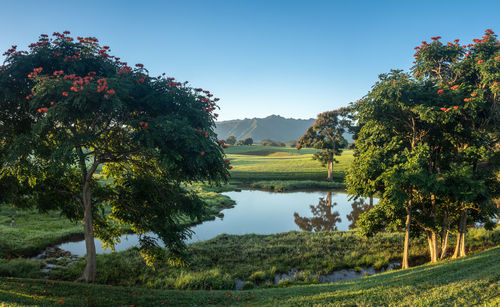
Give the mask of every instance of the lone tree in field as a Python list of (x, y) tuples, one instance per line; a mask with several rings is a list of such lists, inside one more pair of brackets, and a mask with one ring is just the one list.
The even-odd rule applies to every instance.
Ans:
[(253, 139), (250, 137), (247, 138), (243, 141), (244, 145), (252, 145), (253, 143)]
[(227, 144), (234, 145), (236, 144), (237, 140), (235, 136), (229, 136), (226, 141)]
[(344, 133), (349, 126), (349, 122), (347, 118), (348, 109), (343, 108), (338, 110), (330, 111), (319, 114), (314, 124), (308, 128), (304, 135), (298, 140), (296, 148), (299, 150), (304, 147), (311, 147), (321, 149), (313, 155), (313, 159), (320, 161), (323, 166), (327, 166), (328, 170), (328, 181), (333, 181), (333, 164), (339, 162), (335, 159), (335, 155), (340, 156), (342, 152), (342, 149), (346, 147), (348, 143), (343, 136)]
[[(227, 180), (229, 166), (223, 159), (222, 143), (217, 140), (214, 131), (216, 100), (209, 92), (198, 88), (194, 89), (163, 75), (152, 77), (141, 63), (132, 67), (109, 53), (109, 46), (100, 46), (96, 38), (71, 38), (67, 32), (54, 34), (52, 39), (44, 35), (26, 51), (17, 51), (15, 46), (5, 53), (6, 59), (0, 70), (0, 186), (10, 186), (9, 190), (1, 193), (0, 201), (41, 210), (59, 209), (70, 219), (83, 221), (87, 253), (85, 270), (81, 279), (92, 283), (96, 277), (96, 251), (94, 243), (94, 236), (111, 245), (120, 234), (120, 224), (128, 224), (140, 236), (140, 248), (148, 263), (166, 255), (169, 261), (178, 262), (183, 251), (184, 241), (190, 234), (189, 227), (179, 223), (188, 216), (195, 220), (203, 214), (204, 204), (196, 195), (184, 189), (180, 183), (196, 181), (218, 182)], [(157, 237), (144, 235), (152, 231), (167, 247), (168, 253), (159, 248)]]

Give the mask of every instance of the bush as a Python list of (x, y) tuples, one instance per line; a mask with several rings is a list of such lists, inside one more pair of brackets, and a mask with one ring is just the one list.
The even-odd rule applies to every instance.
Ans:
[(202, 272), (198, 272), (186, 273), (182, 272), (175, 282), (175, 289), (188, 290), (208, 289), (213, 290), (230, 289), (234, 289), (235, 285), (235, 281), (227, 274), (223, 274), (217, 269), (213, 269), (208, 271)]
[(255, 284), (253, 282), (247, 281), (246, 281), (243, 286), (242, 290), (248, 290), (253, 289), (255, 288)]

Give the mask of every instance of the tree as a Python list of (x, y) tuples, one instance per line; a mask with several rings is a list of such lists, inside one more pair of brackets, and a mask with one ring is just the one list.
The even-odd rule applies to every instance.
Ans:
[(347, 118), (348, 112), (348, 108), (343, 108), (338, 110), (330, 111), (319, 114), (314, 124), (308, 128), (304, 135), (298, 140), (296, 148), (299, 150), (304, 147), (311, 147), (321, 149), (313, 155), (313, 159), (320, 161), (322, 165), (328, 167), (328, 180), (333, 182), (333, 165), (338, 162), (334, 157), (341, 155), (342, 151), (348, 144), (346, 140), (344, 139), (343, 134), (349, 126), (349, 122)]
[[(450, 43), (444, 48), (436, 36), (431, 44), (423, 43), (422, 49), (425, 56), (434, 59), (422, 64), (417, 58), (416, 71), (413, 76), (397, 71), (382, 75), (370, 93), (354, 105), (359, 130), (355, 147), (355, 159), (346, 178), (349, 192), (357, 197), (378, 194), (382, 196), (379, 204), (366, 213), (362, 214), (358, 224), (363, 232), (368, 234), (385, 229), (400, 229), (404, 223), (405, 237), (403, 260), (403, 268), (408, 267), (408, 258), (410, 231), (415, 235), (423, 233), (427, 236), (431, 261), (435, 261), (446, 254), (447, 239), (450, 228), (455, 225), (458, 229), (456, 252), (465, 255), (464, 237), (469, 211), (471, 222), (483, 222), (487, 227), (495, 213), (492, 200), (498, 193), (498, 163), (493, 163), (495, 138), (484, 129), (478, 129), (488, 122), (494, 123), (495, 103), (482, 101), (471, 102), (479, 93), (471, 92), (471, 85), (457, 84), (444, 86), (441, 82), (450, 76), (453, 83), (470, 72), (470, 66), (462, 72), (459, 68), (468, 63), (468, 55), (462, 55), (462, 46)], [(441, 77), (421, 77), (426, 68), (429, 75), (439, 73)], [(440, 62), (431, 70), (426, 64)], [(438, 248), (438, 235), (441, 234), (441, 249)], [(482, 39), (491, 43), (492, 39), (487, 36)], [(488, 87), (481, 90), (488, 96)], [(461, 86), (468, 90), (462, 91)]]
[[(223, 159), (223, 143), (217, 141), (214, 128), (216, 101), (209, 92), (198, 88), (194, 89), (165, 76), (151, 77), (141, 63), (132, 68), (109, 53), (109, 47), (99, 45), (97, 39), (89, 37), (72, 39), (67, 31), (62, 34), (54, 32), (52, 40), (45, 34), (26, 51), (17, 51), (15, 46), (6, 53), (6, 60), (0, 70), (0, 119), (1, 157), (0, 183), (13, 186), (0, 201), (8, 201), (16, 205), (36, 207), (40, 210), (59, 209), (67, 218), (83, 221), (87, 255), (83, 280), (93, 282), (96, 276), (96, 255), (94, 235), (111, 245), (121, 233), (120, 226), (127, 223), (140, 237), (140, 248), (148, 264), (166, 255), (171, 262), (180, 261), (183, 251), (184, 241), (190, 234), (189, 228), (178, 223), (186, 216), (196, 219), (203, 215), (204, 204), (195, 194), (184, 189), (182, 183), (202, 180), (219, 182), (227, 180), (229, 166)], [(156, 238), (146, 234), (153, 231), (168, 248), (168, 255), (160, 248)], [(111, 208), (111, 215), (106, 214), (105, 207)]]
[(230, 136), (226, 139), (226, 143), (230, 145), (235, 145), (237, 140), (236, 141), (236, 137), (234, 136)]
[(244, 146), (245, 145), (252, 145), (253, 143), (253, 139), (251, 137), (249, 137), (247, 138), (243, 141)]
[(291, 140), (286, 142), (285, 141), (285, 145), (288, 147), (292, 147), (292, 148), (297, 146), (297, 141), (295, 140)]
[[(482, 178), (487, 184), (490, 195), (482, 198), (470, 198), (467, 194), (457, 198), (452, 196), (449, 200), (457, 202), (460, 208), (460, 217), (456, 226), (457, 232), (457, 242), (454, 257), (465, 256), (465, 236), (469, 214), (474, 214), (476, 219), (483, 219), (490, 214), (493, 196), (498, 194), (498, 185), (499, 153), (498, 142), (500, 133), (498, 125), (500, 111), (498, 107), (498, 98), (500, 94), (500, 45), (494, 32), (488, 28), (481, 39), (474, 39), (472, 44), (460, 45), (457, 38), (453, 43), (441, 44), (439, 36), (433, 37), (431, 43), (422, 42), (421, 46), (416, 47), (415, 60), (413, 69), (415, 77), (421, 80), (429, 80), (439, 87), (438, 94), (449, 101), (455, 101), (461, 110), (462, 116), (453, 123), (454, 130), (449, 136), (455, 148), (457, 160), (457, 169), (461, 168), (468, 178), (464, 183), (468, 186), (474, 178)], [(448, 112), (449, 108), (443, 108), (443, 112)], [(483, 217), (476, 216), (479, 211)]]
[(355, 148), (355, 159), (350, 167), (346, 179), (349, 193), (356, 196), (373, 196), (376, 192), (382, 195), (378, 205), (366, 213), (362, 214), (358, 223), (362, 232), (370, 235), (383, 229), (399, 229), (404, 226), (405, 236), (402, 268), (408, 268), (410, 229), (412, 222), (412, 214), (415, 210), (415, 190), (419, 191), (422, 183), (433, 179), (426, 171), (425, 158), (428, 151), (425, 147), (424, 138), (428, 133), (431, 126), (420, 116), (428, 111), (425, 104), (432, 105), (433, 101), (428, 98), (434, 89), (428, 84), (415, 83), (408, 74), (396, 70), (379, 76), (380, 81), (374, 86), (371, 92), (357, 103), (353, 108), (356, 113), (356, 119), (361, 128), (357, 137)]

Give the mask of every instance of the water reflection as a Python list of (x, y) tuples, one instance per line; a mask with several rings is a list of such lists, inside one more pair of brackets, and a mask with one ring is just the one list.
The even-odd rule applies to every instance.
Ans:
[[(294, 220), (296, 224), (301, 230), (308, 231), (333, 231), (338, 230), (338, 224), (343, 222), (338, 211), (334, 211), (334, 207), (337, 206), (337, 202), (332, 202), (332, 192), (328, 192), (325, 199), (324, 197), (319, 198), (318, 206), (309, 205), (313, 216), (309, 217), (302, 216), (296, 212), (294, 214)], [(349, 229), (356, 229), (356, 223), (361, 214), (373, 208), (373, 198), (370, 198), (370, 202), (366, 203), (365, 199), (361, 198), (351, 203), (352, 210), (345, 216), (350, 223), (348, 226)]]
[(359, 218), (360, 215), (365, 212), (373, 208), (373, 198), (370, 198), (370, 203), (366, 203), (364, 199), (360, 197), (360, 199), (356, 201), (351, 204), (352, 208), (352, 211), (347, 215), (347, 219), (351, 222), (349, 226), (349, 229), (355, 229), (356, 227), (356, 223)]
[[(237, 205), (233, 208), (223, 210), (224, 217), (202, 223), (193, 227), (193, 236), (185, 242), (190, 243), (211, 239), (221, 234), (233, 234), (237, 235), (250, 234), (269, 234), (285, 232), (296, 230), (348, 230), (354, 222), (360, 213), (351, 214), (352, 209), (362, 212), (367, 207), (359, 202), (354, 206), (346, 193), (338, 192), (310, 191), (306, 192), (276, 193), (261, 191), (244, 190), (240, 192), (229, 192), (223, 193), (236, 201)], [(71, 242), (62, 244), (60, 248), (81, 256), (85, 255), (85, 241)], [(138, 245), (138, 235), (132, 234), (122, 237), (121, 243), (115, 247), (117, 252)], [(97, 253), (107, 253), (112, 252), (100, 246), (100, 241), (95, 239)], [(319, 204), (316, 206), (309, 206), (315, 203)]]
[(297, 225), (301, 230), (310, 231), (332, 231), (337, 230), (336, 224), (342, 222), (340, 215), (338, 211), (333, 211), (333, 207), (337, 206), (337, 203), (332, 203), (332, 192), (328, 192), (326, 198), (320, 198), (317, 206), (310, 205), (311, 211), (314, 216), (310, 218), (306, 217), (301, 217), (296, 211), (294, 214), (294, 218)]

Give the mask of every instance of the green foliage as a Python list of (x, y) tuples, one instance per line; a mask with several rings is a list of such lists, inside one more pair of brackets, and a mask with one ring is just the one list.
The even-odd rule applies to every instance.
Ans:
[(253, 139), (249, 137), (250, 138), (246, 138), (243, 142), (243, 145), (252, 145), (253, 143)]
[(230, 145), (235, 145), (237, 140), (236, 141), (236, 137), (234, 136), (230, 136), (226, 139), (226, 143)]
[(340, 149), (347, 147), (347, 141), (344, 139), (343, 134), (350, 125), (347, 119), (348, 113), (348, 109), (342, 109), (326, 112), (319, 114), (318, 117), (313, 126), (309, 127), (303, 136), (297, 141), (297, 149), (300, 149), (304, 147), (313, 147), (311, 148), (321, 149), (313, 155), (313, 158), (321, 162), (323, 166), (333, 162), (334, 163), (339, 163), (334, 158), (335, 155), (340, 155), (343, 151)]
[(424, 42), (417, 50), (413, 75), (397, 70), (379, 76), (379, 80), (368, 94), (353, 105), (358, 125), (353, 163), (346, 178), (349, 193), (357, 197), (378, 194), (382, 198), (377, 206), (362, 216), (358, 223), (363, 232), (369, 235), (384, 229), (400, 229), (404, 224), (405, 217), (411, 215), (411, 229), (431, 233), (447, 233), (451, 228), (463, 234), (466, 226), (478, 222), (487, 224), (498, 213), (492, 200), (497, 197), (499, 190), (498, 172), (499, 164), (494, 158), (498, 153), (498, 112), (495, 101), (498, 90), (494, 82), (500, 74), (500, 65), (494, 58), (500, 51), (496, 36), (489, 29), (485, 36), (468, 47), (459, 45), (457, 41), (443, 45), (436, 36), (430, 44)]
[[(42, 35), (37, 43), (31, 45), (28, 52), (9, 51), (0, 73), (0, 186), (9, 186), (0, 198), (1, 203), (9, 202), (19, 206), (36, 207), (43, 211), (58, 209), (71, 220), (81, 220), (86, 209), (86, 223), (91, 223), (97, 236), (109, 244), (121, 233), (119, 224), (127, 224), (138, 232), (156, 232), (172, 252), (179, 253), (183, 246), (182, 241), (190, 231), (177, 221), (184, 215), (197, 220), (203, 215), (203, 202), (194, 194), (184, 190), (180, 183), (198, 181), (220, 182), (227, 180), (229, 166), (223, 159), (223, 144), (218, 141), (214, 132), (216, 100), (210, 92), (192, 88), (169, 77), (154, 77), (139, 63), (134, 69), (108, 53), (110, 47), (98, 45), (96, 38), (79, 38), (75, 41), (66, 34), (54, 33), (54, 40)], [(146, 252), (153, 250), (157, 242), (146, 236), (140, 241)], [(106, 216), (104, 206), (111, 206), (111, 214)], [(98, 170), (105, 181), (96, 177)]]
[(208, 271), (199, 273), (182, 273), (176, 280), (174, 285), (176, 289), (188, 290), (197, 289), (210, 289), (208, 290), (233, 289), (234, 287), (234, 280), (227, 274), (223, 274), (217, 269), (213, 269)]

